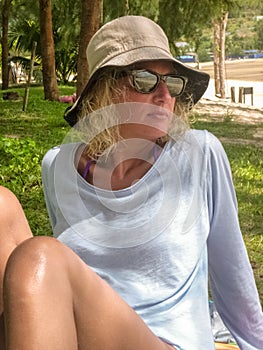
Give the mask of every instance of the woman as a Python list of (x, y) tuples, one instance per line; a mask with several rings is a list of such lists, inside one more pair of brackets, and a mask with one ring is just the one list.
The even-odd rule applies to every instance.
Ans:
[(73, 107), (66, 112), (65, 118), (74, 129), (62, 145), (49, 151), (43, 161), (43, 180), (45, 196), (54, 234), (57, 239), (45, 237), (31, 238), (20, 244), (11, 255), (5, 272), (4, 301), (7, 349), (112, 349), (117, 350), (214, 349), (208, 306), (208, 271), (213, 295), (218, 311), (236, 339), (241, 349), (263, 349), (263, 316), (253, 276), (239, 227), (235, 196), (228, 161), (219, 140), (206, 131), (190, 131), (186, 123), (186, 112), (200, 99), (207, 87), (209, 78), (206, 74), (186, 67), (172, 57), (166, 36), (158, 25), (148, 19), (138, 16), (125, 16), (103, 26), (90, 41), (87, 52), (90, 71), (90, 78), (82, 94)]

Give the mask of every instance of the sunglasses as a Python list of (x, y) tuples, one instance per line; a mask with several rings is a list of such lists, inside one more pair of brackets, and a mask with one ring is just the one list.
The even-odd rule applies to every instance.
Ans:
[(176, 97), (180, 96), (183, 92), (185, 88), (187, 82), (187, 78), (173, 74), (168, 74), (162, 75), (148, 70), (142, 69), (140, 70), (134, 70), (122, 72), (122, 76), (127, 75), (130, 77), (130, 82), (134, 89), (138, 92), (145, 94), (149, 94), (155, 91), (158, 87), (161, 81), (165, 82), (171, 96), (172, 97)]

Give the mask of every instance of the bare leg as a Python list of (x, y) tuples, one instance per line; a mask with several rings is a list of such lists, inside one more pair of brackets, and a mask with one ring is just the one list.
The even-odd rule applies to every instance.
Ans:
[(24, 350), (43, 349), (62, 350), (107, 350), (165, 350), (173, 348), (163, 342), (153, 334), (136, 313), (96, 274), (73, 252), (55, 239), (48, 237), (35, 237), (21, 244), (13, 253), (8, 263), (4, 288), (5, 304), (5, 317), (7, 329), (7, 350), (19, 349)]
[(4, 349), (4, 342), (3, 319), (3, 280), (7, 261), (11, 253), (14, 249), (19, 244), (26, 239), (32, 236), (31, 231), (25, 216), (20, 204), (14, 194), (10, 191), (4, 187), (0, 186), (0, 350)]

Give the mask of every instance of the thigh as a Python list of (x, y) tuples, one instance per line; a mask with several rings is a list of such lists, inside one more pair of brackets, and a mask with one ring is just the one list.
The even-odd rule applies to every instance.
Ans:
[(28, 350), (35, 349), (37, 344), (38, 350), (46, 349), (59, 350), (75, 350), (167, 350), (173, 348), (156, 337), (136, 313), (114, 290), (91, 269), (71, 250), (57, 240), (47, 237), (35, 237), (21, 244), (14, 252), (9, 260), (6, 274), (5, 295), (6, 293), (5, 316), (8, 326), (7, 337), (8, 349), (18, 348)]
[(0, 185), (0, 315), (3, 311), (2, 291), (3, 285), (3, 280), (7, 261), (11, 253), (17, 245), (19, 245), (23, 241), (32, 236), (32, 234), (28, 223), (22, 208), (17, 198), (11, 191), (4, 187)]
[(138, 315), (114, 290), (77, 256), (70, 250), (67, 258), (68, 268), (68, 274), (70, 283), (72, 290), (75, 321), (79, 350), (93, 349), (100, 350), (162, 350), (175, 349), (162, 341), (154, 334)]
[[(74, 287), (74, 304), (76, 324), (79, 337), (78, 338), (79, 345), (81, 350), (87, 349), (87, 342), (91, 349), (124, 350), (160, 350), (175, 349), (155, 336), (152, 332), (139, 316), (109, 285), (94, 273), (94, 274), (85, 266), (83, 266), (83, 282), (78, 281)], [(92, 283), (90, 278), (92, 274)]]

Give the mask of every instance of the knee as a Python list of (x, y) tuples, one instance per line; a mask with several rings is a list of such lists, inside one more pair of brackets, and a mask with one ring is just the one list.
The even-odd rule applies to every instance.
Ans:
[(4, 293), (10, 294), (11, 291), (33, 293), (37, 292), (37, 288), (40, 288), (42, 284), (51, 281), (50, 277), (53, 273), (53, 278), (55, 279), (57, 275), (65, 273), (66, 269), (66, 258), (65, 249), (63, 245), (55, 239), (51, 237), (32, 237), (22, 242), (19, 246), (14, 249), (9, 258), (7, 264), (4, 279)]
[(16, 196), (11, 191), (4, 187), (0, 185), (0, 235), (1, 245), (3, 245), (5, 241), (10, 241), (16, 245), (23, 241), (24, 239), (29, 238), (32, 234), (28, 223), (22, 207)]
[(13, 217), (16, 213), (17, 206), (20, 206), (16, 197), (11, 191), (6, 188), (2, 186), (0, 186), (0, 220), (1, 226), (5, 225), (6, 222), (12, 222)]
[(11, 209), (15, 209), (20, 205), (18, 200), (14, 193), (5, 187), (1, 186), (0, 187), (0, 206), (1, 210), (0, 211), (0, 215), (2, 215), (2, 213), (11, 213), (14, 211)]

